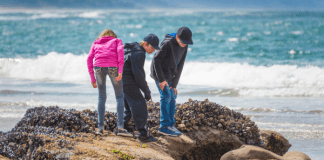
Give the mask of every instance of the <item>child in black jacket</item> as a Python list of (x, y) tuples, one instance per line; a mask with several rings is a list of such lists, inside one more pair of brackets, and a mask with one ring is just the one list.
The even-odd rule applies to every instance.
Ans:
[[(124, 122), (127, 123), (132, 116), (136, 127), (138, 131), (138, 139), (142, 142), (153, 142), (158, 140), (154, 137), (151, 137), (147, 129), (147, 121), (148, 115), (146, 101), (151, 100), (151, 93), (147, 84), (145, 77), (144, 67), (145, 59), (145, 51), (149, 54), (153, 53), (155, 50), (159, 50), (159, 40), (157, 36), (153, 34), (148, 34), (140, 44), (136, 42), (132, 43), (126, 43), (124, 49), (125, 55), (124, 59), (123, 78), (123, 85), (125, 105), (125, 113)], [(144, 93), (145, 97), (144, 98), (140, 90)]]

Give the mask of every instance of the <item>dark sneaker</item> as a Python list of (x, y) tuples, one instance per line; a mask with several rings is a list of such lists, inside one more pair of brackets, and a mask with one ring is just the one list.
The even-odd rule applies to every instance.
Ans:
[(170, 129), (171, 129), (177, 134), (182, 135), (182, 133), (174, 126), (170, 127)]
[(103, 129), (97, 129), (97, 132), (96, 130), (95, 135), (102, 135), (103, 133)]
[(161, 127), (163, 128), (159, 128), (158, 133), (162, 135), (174, 137), (176, 136), (180, 136), (180, 134), (179, 134), (174, 131), (169, 127)]
[(126, 131), (129, 132), (134, 132), (134, 126), (129, 125), (128, 123), (124, 123), (124, 129), (128, 130)]
[(145, 143), (150, 142), (154, 142), (158, 141), (158, 139), (154, 137), (149, 134), (146, 136), (138, 136), (138, 138), (137, 138), (140, 142)]
[(126, 129), (121, 128), (117, 128), (116, 131), (116, 135), (118, 136), (133, 137), (133, 134), (129, 133)]

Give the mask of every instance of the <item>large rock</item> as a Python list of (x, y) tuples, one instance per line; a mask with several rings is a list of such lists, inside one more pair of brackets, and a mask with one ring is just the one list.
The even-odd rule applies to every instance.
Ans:
[(283, 156), (283, 160), (311, 160), (306, 154), (296, 151), (292, 151), (287, 153)]
[(182, 158), (173, 156), (172, 157), (176, 159), (189, 160), (213, 160), (220, 159), (221, 156), (227, 152), (231, 150), (236, 149), (240, 147), (244, 144), (238, 137), (222, 130), (218, 130), (210, 128), (203, 127), (198, 130), (198, 131), (185, 134), (192, 139), (195, 140), (196, 144), (184, 154), (183, 153)]
[(239, 160), (256, 159), (276, 159), (281, 160), (282, 158), (282, 157), (274, 153), (260, 147), (247, 145), (244, 145), (239, 149), (228, 152), (221, 157), (221, 160)]
[(279, 133), (275, 132), (276, 131), (264, 130), (260, 130), (260, 133), (261, 141), (264, 142), (264, 148), (270, 151), (282, 156), (288, 151), (291, 146), (291, 145), (287, 139)]
[(182, 135), (178, 137), (174, 137), (164, 136), (159, 137), (159, 141), (162, 145), (166, 147), (169, 152), (168, 152), (173, 158), (177, 159), (181, 159), (183, 154), (184, 154), (194, 147), (196, 145), (196, 141), (195, 141), (191, 139), (187, 136), (186, 135)]

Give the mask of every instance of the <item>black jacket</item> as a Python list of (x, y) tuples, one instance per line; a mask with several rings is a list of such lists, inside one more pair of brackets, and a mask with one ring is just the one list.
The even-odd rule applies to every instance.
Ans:
[(188, 44), (184, 47), (180, 47), (178, 43), (175, 38), (167, 34), (162, 42), (160, 46), (161, 50), (156, 52), (153, 59), (152, 58), (151, 70), (151, 74), (150, 76), (155, 80), (159, 82), (162, 82), (166, 80), (168, 83), (172, 82), (171, 86), (172, 88), (176, 88), (179, 81), (185, 60), (187, 53)]
[[(141, 45), (136, 42), (132, 43), (126, 43), (124, 47), (124, 55), (125, 53), (124, 60), (123, 75), (122, 77), (124, 90), (126, 90), (130, 88), (132, 88), (132, 86), (137, 85), (138, 89), (139, 87), (145, 95), (145, 100), (150, 100), (151, 98), (151, 93), (147, 84), (145, 77), (144, 65), (145, 61), (145, 53), (146, 53), (144, 49)], [(133, 97), (140, 96), (138, 95), (133, 95)]]

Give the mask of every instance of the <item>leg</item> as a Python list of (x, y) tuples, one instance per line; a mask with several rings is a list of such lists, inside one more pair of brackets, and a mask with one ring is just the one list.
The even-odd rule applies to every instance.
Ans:
[(163, 92), (159, 86), (159, 82), (157, 81), (156, 80), (156, 84), (158, 88), (160, 95), (161, 100), (160, 101), (160, 128), (164, 127), (169, 126), (170, 122), (170, 108), (171, 96), (171, 92), (168, 86), (165, 86)]
[(124, 95), (126, 100), (129, 105), (135, 125), (139, 133), (139, 136), (146, 136), (147, 134), (147, 122), (148, 114), (146, 102), (143, 96), (138, 87), (133, 87), (126, 90)]
[(98, 129), (104, 129), (104, 123), (105, 105), (107, 96), (106, 95), (106, 73), (102, 72), (102, 68), (98, 67), (95, 67), (96, 77), (97, 84), (99, 93), (98, 102)]
[(177, 94), (176, 96), (175, 92), (173, 88), (169, 91), (171, 91), (171, 95), (170, 108), (169, 112), (170, 114), (170, 122), (169, 126), (172, 127), (175, 125), (175, 120), (174, 115), (175, 117), (175, 110), (176, 102)]
[[(132, 115), (130, 114), (132, 114), (129, 106), (125, 97), (125, 94), (124, 95), (124, 102), (125, 108), (124, 115), (125, 115), (124, 119), (124, 123), (126, 123), (131, 119)], [(125, 91), (123, 92), (125, 93)]]
[(123, 85), (122, 81), (116, 81), (115, 78), (117, 77), (118, 73), (118, 68), (116, 67), (109, 67), (109, 73), (108, 73), (114, 88), (116, 100), (117, 102), (117, 117), (118, 121), (117, 124), (118, 128), (124, 128), (124, 105), (125, 107), (124, 102)]

